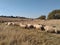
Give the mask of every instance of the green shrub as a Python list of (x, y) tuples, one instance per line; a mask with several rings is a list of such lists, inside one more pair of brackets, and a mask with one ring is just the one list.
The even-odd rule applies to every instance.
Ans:
[(50, 12), (47, 18), (48, 19), (60, 19), (60, 10), (52, 10), (54, 11)]
[(46, 19), (46, 16), (45, 15), (41, 15), (41, 16), (36, 19)]

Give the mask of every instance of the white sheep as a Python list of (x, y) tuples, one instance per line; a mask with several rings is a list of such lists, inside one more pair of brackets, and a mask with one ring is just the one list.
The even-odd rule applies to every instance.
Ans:
[(11, 21), (12, 25), (16, 25), (14, 24), (16, 23), (12, 22)]
[(31, 24), (26, 24), (26, 28), (31, 29), (35, 27)]
[(14, 25), (14, 22), (7, 22), (7, 25)]
[(41, 29), (42, 25), (36, 24), (32, 25), (37, 29)]
[(11, 25), (13, 23), (9, 22), (8, 21), (7, 25)]
[(51, 32), (57, 33), (57, 28), (52, 26), (45, 26), (44, 28), (46, 32), (50, 32), (53, 33)]
[(14, 26), (20, 26), (19, 23), (14, 23)]
[(24, 24), (20, 23), (20, 25), (19, 23), (20, 27), (25, 28), (27, 26)]

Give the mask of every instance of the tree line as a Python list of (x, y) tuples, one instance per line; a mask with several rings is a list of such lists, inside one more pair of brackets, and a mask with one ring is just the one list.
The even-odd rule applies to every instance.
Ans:
[(1, 15), (0, 17), (11, 18), (16, 18), (27, 19), (26, 17), (14, 16), (5, 16)]
[(36, 19), (60, 19), (60, 10), (54, 10), (50, 12), (47, 17), (44, 15), (42, 15)]

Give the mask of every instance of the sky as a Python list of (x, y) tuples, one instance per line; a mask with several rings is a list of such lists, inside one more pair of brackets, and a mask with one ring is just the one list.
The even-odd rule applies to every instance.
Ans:
[(49, 13), (50, 12), (53, 10), (60, 9), (60, 0), (0, 0), (0, 15), (9, 16), (18, 16), (32, 18), (36, 18), (42, 15), (46, 15), (46, 17)]

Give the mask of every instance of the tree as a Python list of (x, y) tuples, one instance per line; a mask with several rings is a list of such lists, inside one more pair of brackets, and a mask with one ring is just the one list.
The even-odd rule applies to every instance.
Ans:
[(36, 19), (46, 19), (46, 16), (45, 15), (41, 15), (41, 16)]
[(52, 10), (54, 11), (50, 12), (47, 18), (48, 19), (60, 19), (60, 10)]

